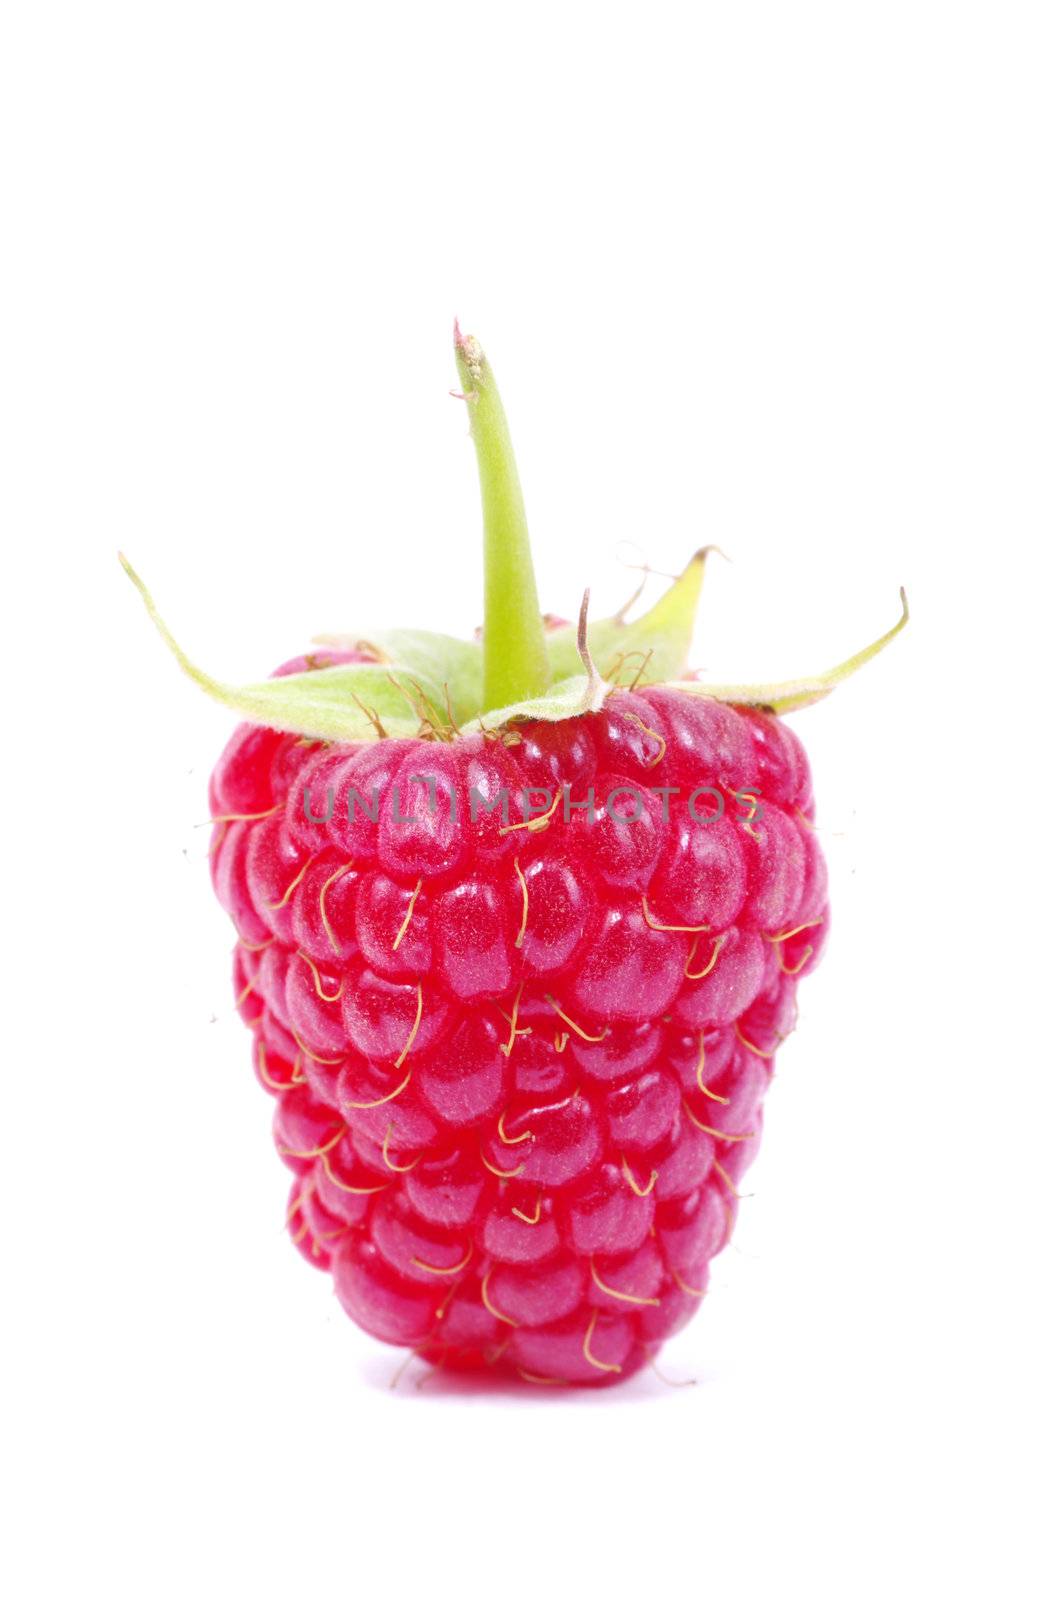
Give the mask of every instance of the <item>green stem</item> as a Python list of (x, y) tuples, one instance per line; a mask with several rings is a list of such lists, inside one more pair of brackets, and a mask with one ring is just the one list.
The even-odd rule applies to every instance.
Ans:
[(551, 681), (532, 561), (524, 504), (506, 419), (494, 378), (476, 338), (462, 335), (458, 325), (455, 330), (456, 360), (478, 462), (483, 512), (484, 594), (484, 707), (487, 711), (543, 694)]

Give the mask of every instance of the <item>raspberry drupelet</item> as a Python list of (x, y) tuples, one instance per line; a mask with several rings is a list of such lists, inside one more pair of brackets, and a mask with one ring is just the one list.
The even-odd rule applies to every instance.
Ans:
[(707, 551), (701, 551), (645, 616), (588, 623), (586, 594), (577, 628), (541, 618), (515, 461), (494, 379), (477, 341), (456, 333), (457, 362), (484, 494), (485, 621), (480, 643), (409, 630), (329, 637), (261, 682), (234, 689), (191, 663), (126, 565), (166, 643), (198, 686), (242, 717), (210, 779), (213, 886), (237, 933), (233, 976), (239, 1012), (251, 1031), (254, 1073), (274, 1102), (274, 1144), (291, 1174), (286, 1223), (306, 1260), (331, 1274), (341, 1306), (368, 1333), (454, 1370), (510, 1372), (536, 1384), (609, 1384), (638, 1370), (692, 1315), (706, 1293), (711, 1262), (733, 1233), (741, 1177), (756, 1153), (776, 1050), (795, 1025), (797, 984), (819, 961), (828, 929), (827, 885), (805, 752), (779, 715), (818, 700), (875, 654), (904, 626), (908, 611), (883, 637), (828, 673), (776, 685), (706, 686), (686, 666)]

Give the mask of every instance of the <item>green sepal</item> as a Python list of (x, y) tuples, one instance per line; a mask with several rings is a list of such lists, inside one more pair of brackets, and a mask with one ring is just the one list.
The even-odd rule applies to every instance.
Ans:
[[(708, 548), (698, 551), (659, 601), (645, 614), (629, 624), (620, 618), (609, 618), (588, 625), (588, 647), (600, 673), (614, 687), (667, 682), (680, 676), (687, 668)], [(547, 647), (553, 680), (575, 673), (580, 665), (576, 628), (572, 625), (548, 634)]]
[(673, 681), (666, 686), (672, 689), (733, 704), (753, 705), (781, 714), (807, 707), (826, 697), (844, 680), (852, 675), (881, 651), (903, 630), (909, 619), (909, 607), (904, 587), (900, 591), (902, 614), (897, 623), (875, 641), (840, 664), (817, 676), (774, 683), (734, 684), (709, 684), (693, 680)]
[(370, 630), (360, 634), (337, 633), (317, 635), (312, 642), (321, 646), (342, 649), (364, 649), (377, 653), (382, 663), (397, 665), (420, 680), (440, 686), (443, 705), (458, 725), (472, 718), (483, 703), (483, 653), (480, 643), (426, 630)]
[[(370, 741), (380, 736), (375, 717), (388, 737), (415, 737), (426, 719), (436, 718), (438, 727), (445, 723), (444, 698), (439, 687), (395, 664), (351, 664), (323, 668), (237, 687), (221, 682), (198, 668), (186, 654), (162, 619), (147, 588), (124, 556), (119, 556), (125, 570), (139, 592), (152, 621), (181, 668), (206, 694), (247, 720), (308, 737), (346, 742)], [(423, 696), (423, 718), (412, 707), (420, 705)]]
[(553, 685), (542, 695), (485, 712), (468, 721), (459, 731), (466, 734), (497, 729), (514, 720), (564, 721), (599, 709), (613, 686), (593, 681), (584, 673), (579, 676), (573, 676)]

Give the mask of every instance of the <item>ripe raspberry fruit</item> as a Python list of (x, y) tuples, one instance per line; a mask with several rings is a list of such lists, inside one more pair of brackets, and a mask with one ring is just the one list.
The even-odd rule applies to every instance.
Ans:
[(329, 641), (246, 690), (219, 685), (190, 664), (140, 592), (183, 667), (210, 693), (244, 715), (211, 776), (213, 885), (235, 926), (234, 983), (259, 1082), (273, 1098), (275, 1147), (291, 1173), (287, 1225), (305, 1259), (331, 1273), (341, 1305), (366, 1331), (457, 1370), (500, 1366), (537, 1383), (608, 1383), (636, 1371), (693, 1313), (707, 1288), (710, 1261), (732, 1235), (741, 1176), (757, 1150), (775, 1051), (794, 1025), (796, 985), (818, 962), (828, 927), (826, 879), (805, 752), (777, 714), (816, 699), (881, 648), (906, 621), (834, 672), (798, 683), (717, 690), (684, 673), (706, 552), (699, 552), (660, 603), (637, 623), (611, 622), (547, 628), (539, 614), (517, 476), (497, 391), (478, 344), (457, 332), (457, 357), (483, 484), (487, 601), (482, 645), (412, 632)]

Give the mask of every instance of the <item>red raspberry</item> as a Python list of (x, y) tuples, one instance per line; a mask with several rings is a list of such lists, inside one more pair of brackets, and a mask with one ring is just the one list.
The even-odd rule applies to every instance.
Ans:
[[(487, 492), (487, 620), (482, 648), (426, 635), (390, 636), (289, 661), (268, 684), (229, 691), (182, 662), (212, 694), (254, 717), (233, 734), (211, 779), (213, 884), (238, 933), (233, 979), (259, 1082), (275, 1100), (275, 1147), (292, 1175), (286, 1221), (301, 1253), (332, 1275), (341, 1305), (368, 1332), (458, 1370), (499, 1366), (538, 1383), (610, 1383), (639, 1369), (694, 1312), (736, 1219), (739, 1181), (757, 1148), (775, 1051), (794, 1025), (796, 984), (820, 959), (829, 919), (806, 754), (773, 710), (817, 698), (885, 641), (826, 677), (770, 690), (711, 692), (682, 676), (703, 554), (640, 624), (548, 629), (539, 618), (503, 413), (477, 344), (458, 337), (458, 354)], [(590, 647), (615, 682), (601, 680)]]
[[(214, 775), (215, 805), (232, 793), (251, 796), (260, 815), (218, 824), (219, 893), (241, 936), (235, 975), (260, 1080), (276, 1098), (276, 1147), (296, 1174), (287, 1221), (303, 1253), (332, 1272), (343, 1307), (368, 1331), (460, 1368), (498, 1363), (539, 1379), (605, 1383), (639, 1368), (692, 1313), (736, 1218), (738, 1180), (756, 1148), (775, 1049), (793, 1024), (795, 984), (819, 959), (827, 927), (825, 879), (802, 745), (768, 716), (656, 688), (610, 698), (600, 711), (553, 726), (526, 723), (510, 746), (480, 734), (403, 746), (388, 816), (369, 832), (339, 817), (311, 824), (315, 773), (379, 774), (378, 747), (301, 747), (293, 734), (266, 740), (249, 725), (237, 731)], [(526, 825), (517, 809), (522, 789), (541, 777), (543, 744), (580, 780), (545, 823)], [(487, 848), (478, 849), (469, 801), (476, 775), (503, 766), (514, 804)], [(688, 808), (694, 791), (710, 787), (728, 802), (721, 821), (695, 823)], [(437, 777), (435, 809), (415, 803), (412, 775)], [(731, 800), (733, 781), (761, 796), (749, 804)]]

